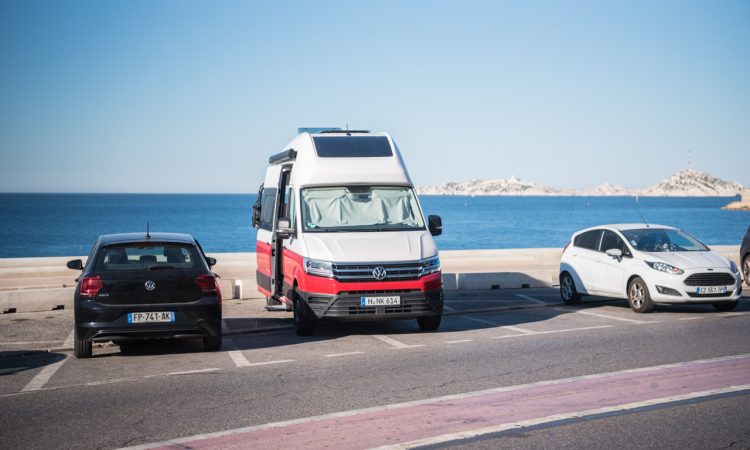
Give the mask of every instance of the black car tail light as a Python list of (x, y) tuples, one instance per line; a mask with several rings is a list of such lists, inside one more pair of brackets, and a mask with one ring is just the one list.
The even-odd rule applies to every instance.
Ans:
[(195, 282), (199, 289), (204, 293), (212, 294), (216, 294), (219, 301), (221, 300), (221, 295), (219, 287), (215, 276), (211, 274), (201, 274), (196, 277)]
[(99, 276), (88, 276), (81, 279), (81, 289), (80, 293), (81, 297), (92, 298), (96, 297), (99, 292), (103, 286), (103, 282)]

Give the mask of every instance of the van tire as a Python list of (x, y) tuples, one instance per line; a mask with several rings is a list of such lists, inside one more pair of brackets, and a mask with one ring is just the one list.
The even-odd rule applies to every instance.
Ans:
[(560, 294), (562, 299), (565, 304), (569, 305), (573, 305), (580, 304), (582, 296), (578, 293), (576, 288), (575, 283), (572, 277), (568, 272), (563, 272), (560, 277)]
[(204, 351), (217, 351), (221, 349), (222, 343), (222, 331), (220, 328), (216, 336), (203, 336), (203, 343)]
[(84, 339), (79, 339), (77, 330), (76, 329), (74, 340), (74, 351), (76, 358), (80, 359), (91, 358), (92, 356), (92, 342)]
[(295, 331), (298, 336), (308, 336), (314, 334), (315, 319), (307, 304), (302, 300), (297, 292), (296, 287), (292, 290), (293, 304), (293, 316)]
[(639, 277), (637, 277), (632, 280), (628, 286), (627, 295), (630, 308), (637, 313), (647, 313), (653, 311), (654, 307), (654, 304), (652, 300), (647, 286), (644, 280)]
[(717, 311), (729, 311), (734, 310), (737, 306), (739, 302), (738, 300), (736, 301), (731, 301), (719, 303), (714, 303), (713, 306)]
[(438, 315), (432, 316), (425, 316), (417, 318), (418, 326), (419, 324), (420, 331), (425, 332), (437, 331), (441, 323), (442, 314)]

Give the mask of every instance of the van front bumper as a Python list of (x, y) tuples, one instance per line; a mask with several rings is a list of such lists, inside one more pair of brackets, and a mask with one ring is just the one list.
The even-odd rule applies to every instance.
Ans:
[[(335, 295), (304, 292), (299, 293), (301, 298), (318, 319), (363, 320), (382, 320), (409, 319), (421, 317), (441, 315), (443, 311), (443, 289), (439, 288), (431, 291), (422, 291), (417, 289), (397, 290), (369, 290), (347, 291), (341, 292)], [(380, 297), (382, 296), (398, 296), (400, 300), (400, 305), (380, 306), (363, 306), (363, 297)]]

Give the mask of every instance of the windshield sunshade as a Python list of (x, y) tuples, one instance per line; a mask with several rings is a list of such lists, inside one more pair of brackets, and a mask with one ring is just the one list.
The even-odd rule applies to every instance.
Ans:
[(367, 231), (417, 229), (425, 227), (417, 204), (416, 198), (411, 188), (403, 187), (342, 187), (310, 188), (302, 190), (302, 214), (305, 231)]
[(313, 138), (316, 149), (317, 155), (324, 158), (363, 157), (391, 157), (393, 153), (388, 139), (384, 136), (317, 136)]

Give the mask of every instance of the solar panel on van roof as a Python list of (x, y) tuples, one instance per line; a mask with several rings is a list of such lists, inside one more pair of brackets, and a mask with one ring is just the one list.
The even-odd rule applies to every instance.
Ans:
[(318, 157), (327, 158), (358, 157), (391, 157), (393, 154), (389, 140), (384, 136), (314, 136), (313, 139)]

